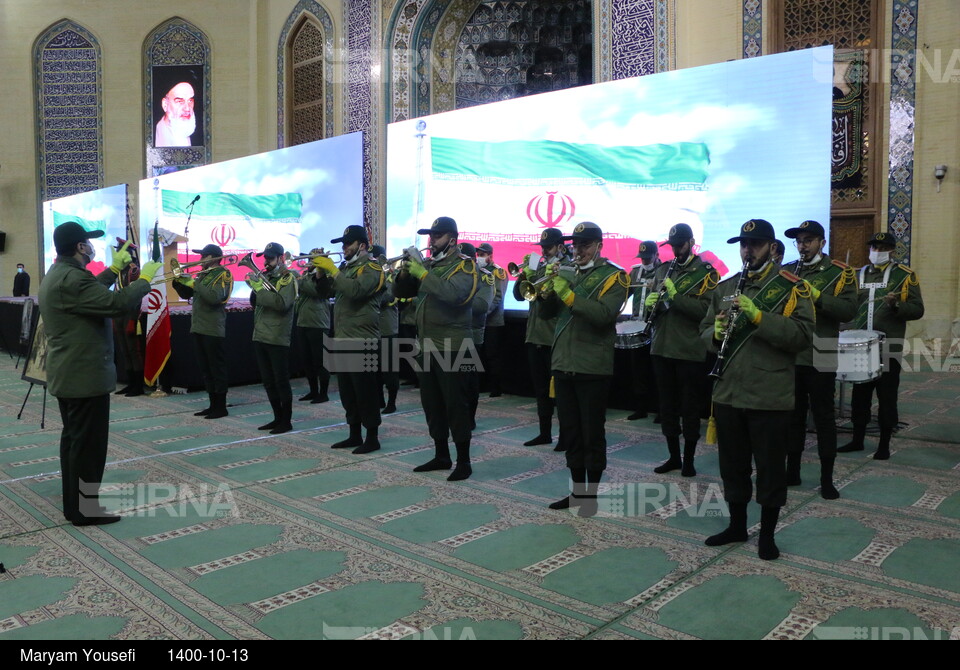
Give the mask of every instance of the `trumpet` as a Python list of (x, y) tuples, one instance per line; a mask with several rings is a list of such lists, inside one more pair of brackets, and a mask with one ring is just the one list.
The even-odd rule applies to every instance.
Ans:
[(247, 275), (246, 280), (248, 284), (255, 279), (261, 281), (266, 289), (271, 292), (277, 292), (276, 288), (255, 264), (252, 258), (254, 253), (249, 252), (236, 264), (241, 267), (246, 267), (252, 271)]
[(561, 265), (558, 261), (547, 265), (544, 276), (532, 282), (528, 280), (520, 280), (519, 289), (525, 300), (532, 302), (538, 298), (546, 298), (551, 288), (550, 281), (560, 275), (574, 275), (575, 269), (566, 265)]
[(520, 278), (525, 268), (532, 268), (535, 272), (539, 267), (543, 257), (536, 253), (531, 253), (526, 256), (524, 262), (519, 265), (517, 263), (513, 262), (508, 263), (507, 270), (510, 275), (514, 278)]
[[(179, 263), (178, 259), (174, 258), (170, 262), (170, 275), (152, 282), (151, 285), (155, 285), (174, 281), (181, 278), (189, 278), (190, 274), (185, 270), (194, 266), (202, 265), (208, 261), (196, 261), (184, 264)], [(235, 254), (226, 256), (216, 257), (207, 260), (222, 260), (222, 265), (231, 265), (238, 262), (238, 258)]]
[(384, 266), (389, 266), (398, 265), (404, 261), (411, 260), (421, 264), (424, 262), (424, 253), (430, 250), (430, 247), (419, 249), (411, 246), (404, 249), (404, 253), (399, 256), (386, 259)]
[(343, 258), (343, 252), (327, 252), (322, 248), (312, 250), (310, 253), (286, 258), (285, 261), (288, 266), (291, 264), (296, 263), (302, 267), (305, 265), (303, 261), (311, 261), (315, 258), (320, 257), (328, 257), (339, 256), (341, 262)]
[(748, 276), (749, 260), (744, 262), (740, 277), (734, 293), (730, 296), (725, 297), (723, 301), (730, 301), (731, 304), (727, 311), (727, 322), (724, 332), (724, 336), (717, 355), (715, 366), (708, 376), (714, 379), (720, 379), (722, 375), (730, 339), (735, 328), (735, 324), (740, 313), (740, 308), (738, 299), (743, 290)]

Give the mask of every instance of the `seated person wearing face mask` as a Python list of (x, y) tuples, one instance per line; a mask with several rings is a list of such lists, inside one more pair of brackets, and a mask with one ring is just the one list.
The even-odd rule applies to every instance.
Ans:
[(856, 329), (881, 331), (885, 334), (882, 353), (883, 371), (877, 379), (854, 385), (851, 404), (853, 428), (853, 438), (851, 442), (837, 449), (841, 454), (865, 450), (864, 437), (869, 420), (874, 388), (878, 399), (879, 444), (872, 458), (886, 461), (890, 455), (889, 447), (892, 434), (899, 421), (897, 403), (903, 344), (907, 322), (923, 318), (924, 306), (916, 273), (906, 266), (893, 263), (891, 253), (896, 247), (896, 238), (892, 233), (878, 232), (868, 241), (870, 264), (857, 271), (859, 290), (859, 309), (853, 325)]

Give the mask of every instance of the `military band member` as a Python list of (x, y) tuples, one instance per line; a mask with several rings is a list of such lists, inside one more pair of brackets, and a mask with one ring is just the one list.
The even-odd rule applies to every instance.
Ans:
[[(731, 238), (727, 243), (739, 243), (744, 270), (720, 284), (713, 294), (711, 304), (701, 324), (701, 336), (708, 347), (718, 351), (717, 369), (720, 375), (713, 390), (713, 406), (717, 430), (720, 470), (730, 517), (728, 529), (706, 539), (707, 546), (718, 546), (747, 540), (747, 506), (752, 496), (751, 472), (756, 464), (756, 500), (762, 507), (758, 554), (761, 559), (770, 560), (780, 557), (774, 535), (781, 508), (786, 502), (786, 446), (782, 433), (794, 409), (795, 360), (798, 353), (810, 347), (814, 325), (814, 311), (809, 292), (799, 278), (782, 270), (772, 259), (774, 236), (772, 224), (760, 218), (743, 223), (738, 237)], [(724, 344), (732, 306), (734, 315), (732, 331)]]
[[(382, 266), (368, 255), (369, 243), (365, 228), (359, 225), (349, 225), (340, 237), (330, 241), (334, 244), (342, 243), (344, 263), (339, 269), (328, 256), (317, 256), (312, 263), (329, 278), (321, 292), (322, 297), (335, 292), (333, 317), (334, 343), (348, 340), (374, 342), (379, 344), (380, 294), (385, 285), (385, 276)], [(364, 454), (379, 450), (378, 429), (381, 422), (377, 370), (373, 369), (337, 371), (337, 376), (341, 400), (350, 432), (349, 437), (332, 445), (334, 449), (353, 448), (353, 454)], [(362, 428), (366, 428), (366, 439), (362, 434)]]
[[(472, 336), (474, 344), (479, 352), (483, 350), (487, 319), (489, 314), (494, 308), (496, 292), (496, 281), (493, 272), (477, 264), (479, 278), (477, 290), (472, 301)], [(471, 386), (470, 408), (471, 412), (471, 429), (476, 430), (476, 413), (478, 408), (480, 389), (480, 371), (475, 369), (469, 373), (472, 377)], [(459, 249), (461, 254), (477, 262), (477, 251), (471, 243), (459, 243)]]
[[(385, 275), (384, 287), (379, 294), (380, 304), (380, 316), (379, 327), (381, 338), (380, 356), (378, 370), (378, 384), (380, 399), (381, 414), (388, 414), (396, 412), (396, 403), (400, 382), (400, 375), (395, 354), (399, 327), (398, 301), (393, 294), (393, 288), (395, 273), (394, 269), (386, 267), (386, 251), (381, 245), (372, 245), (369, 255), (384, 267)], [(387, 392), (387, 398), (384, 402), (382, 393), (385, 387)]]
[(836, 458), (837, 438), (834, 405), (837, 358), (834, 352), (841, 322), (851, 321), (857, 312), (858, 294), (855, 274), (852, 268), (826, 255), (823, 251), (825, 244), (825, 230), (817, 221), (804, 221), (798, 227), (787, 230), (784, 235), (795, 240), (800, 257), (798, 261), (789, 264), (784, 268), (803, 279), (814, 303), (816, 319), (813, 345), (798, 354), (796, 362), (796, 402), (787, 443), (787, 486), (801, 485), (800, 471), (801, 459), (805, 441), (808, 407), (812, 412), (817, 434), (818, 453), (821, 467), (820, 487), (822, 497), (829, 500), (839, 498), (839, 494), (833, 482), (834, 463)]
[[(713, 267), (694, 253), (695, 241), (690, 225), (681, 223), (671, 227), (667, 242), (671, 247), (676, 261), (661, 266), (656, 273), (654, 282), (658, 292), (647, 297), (647, 307), (653, 312), (647, 317), (655, 323), (651, 351), (660, 400), (661, 430), (667, 441), (669, 459), (653, 470), (658, 474), (680, 469), (682, 476), (691, 477), (696, 475), (694, 462), (697, 444), (700, 437), (700, 412), (706, 384), (704, 369), (706, 349), (700, 337), (700, 324), (708, 309), (712, 291), (719, 283), (719, 275)], [(681, 460), (680, 441), (681, 434), (684, 439), (683, 456)], [(661, 287), (664, 292), (663, 299), (658, 299)]]
[[(301, 354), (303, 358), (305, 373), (309, 389), (308, 393), (297, 400), (317, 404), (330, 401), (328, 394), (330, 374), (323, 362), (323, 347), (324, 337), (330, 335), (330, 303), (328, 297), (321, 297), (320, 287), (321, 279), (315, 266), (311, 265), (298, 279), (299, 291), (296, 307), (297, 324)], [(313, 249), (310, 253), (314, 256), (320, 255), (322, 249)]]
[[(284, 250), (279, 243), (271, 242), (256, 256), (265, 259), (262, 277), (249, 277), (248, 282), (252, 289), (251, 302), (254, 306), (254, 330), (253, 335), (254, 349), (262, 381), (274, 414), (273, 421), (258, 427), (258, 430), (268, 430), (272, 434), (280, 434), (292, 430), (292, 391), (290, 383), (289, 352), (297, 290), (296, 279), (283, 262)], [(266, 282), (273, 286), (275, 290), (268, 290)]]
[(776, 239), (774, 243), (774, 248), (772, 258), (773, 262), (779, 265), (783, 265), (783, 259), (786, 251), (786, 247), (784, 243), (780, 239)]
[(478, 268), (485, 269), (491, 273), (495, 283), (495, 294), (486, 319), (485, 331), (481, 348), (489, 393), (489, 397), (493, 398), (502, 396), (503, 357), (502, 353), (504, 325), (504, 295), (507, 284), (507, 274), (505, 269), (496, 264), (493, 257), (494, 250), (491, 244), (484, 242), (477, 247), (477, 260)]
[(899, 421), (897, 402), (901, 369), (901, 361), (907, 322), (923, 318), (924, 306), (916, 273), (907, 266), (894, 263), (891, 256), (896, 246), (896, 238), (892, 233), (878, 232), (869, 240), (870, 264), (858, 270), (859, 305), (854, 324), (856, 329), (884, 332), (882, 357), (883, 371), (876, 380), (854, 384), (851, 405), (853, 428), (853, 438), (850, 443), (839, 448), (838, 452), (846, 453), (865, 450), (864, 437), (869, 420), (873, 394), (875, 389), (879, 406), (877, 416), (880, 429), (879, 444), (872, 458), (886, 461), (890, 455), (889, 446), (892, 435)]
[[(626, 418), (631, 421), (646, 418), (650, 407), (659, 407), (655, 376), (651, 356), (650, 343), (646, 342), (641, 346), (631, 350), (632, 385), (635, 395), (635, 411)], [(648, 295), (655, 293), (653, 286), (654, 274), (661, 264), (658, 247), (654, 240), (640, 242), (637, 257), (641, 262), (632, 268), (630, 274), (632, 305), (632, 318), (639, 320), (645, 311), (644, 303)]]
[(460, 254), (457, 248), (458, 229), (454, 219), (444, 216), (435, 219), (430, 229), (421, 229), (417, 233), (430, 235), (431, 256), (422, 264), (412, 259), (406, 261), (394, 284), (397, 297), (416, 297), (416, 321), (420, 354), (418, 358), (421, 400), (430, 434), (435, 446), (435, 457), (413, 470), (417, 472), (448, 470), (452, 467), (449, 445), (450, 436), (456, 445), (457, 464), (447, 481), (465, 480), (472, 474), (470, 451), (471, 432), (469, 376), (450, 366), (477, 364), (478, 355), (472, 344), (472, 302), (479, 280), (475, 263)]
[(227, 416), (228, 374), (226, 356), (226, 313), (225, 306), (234, 287), (231, 272), (221, 265), (223, 257), (222, 248), (213, 244), (208, 244), (203, 249), (191, 251), (200, 255), (201, 267), (195, 278), (182, 274), (174, 283), (174, 288), (181, 297), (192, 299), (191, 332), (194, 336), (198, 362), (209, 400), (208, 408), (198, 411), (194, 416), (203, 416), (207, 419), (215, 419)]
[(158, 261), (145, 263), (138, 279), (120, 290), (110, 291), (117, 273), (129, 264), (132, 256), (122, 247), (114, 256), (112, 266), (95, 276), (85, 268), (94, 258), (95, 250), (88, 240), (103, 236), (103, 231), (87, 231), (79, 223), (68, 221), (56, 227), (52, 235), (57, 257), (41, 283), (38, 300), (47, 340), (46, 374), (48, 390), (57, 399), (62, 420), (60, 447), (61, 475), (64, 517), (75, 526), (101, 525), (117, 522), (121, 517), (107, 512), (99, 503), (99, 489), (105, 467), (108, 447), (110, 410), (110, 395), (115, 389), (116, 379), (109, 319), (123, 314), (150, 292), (150, 283), (161, 265)]
[(606, 463), (605, 413), (609, 386), (613, 372), (616, 322), (629, 293), (629, 278), (623, 270), (600, 255), (602, 248), (602, 229), (593, 222), (581, 222), (575, 227), (571, 238), (574, 248), (575, 275), (568, 279), (562, 272), (551, 279), (551, 293), (542, 308), (542, 316), (557, 316), (551, 364), (561, 434), (566, 444), (566, 460), (572, 483), (571, 494), (549, 505), (552, 510), (579, 506), (578, 515), (586, 518), (597, 513), (597, 491)]
[[(128, 313), (113, 320), (114, 332), (114, 340), (118, 355), (118, 362), (123, 362), (127, 385), (114, 393), (128, 397), (142, 396), (144, 392), (144, 345), (140, 326), (141, 304), (137, 303), (132, 305)], [(123, 289), (139, 279), (140, 269), (135, 259), (116, 272), (116, 285), (118, 289)], [(117, 251), (125, 246), (132, 253), (137, 249), (137, 245), (129, 244), (124, 240), (117, 238)]]
[[(525, 339), (529, 367), (535, 394), (540, 433), (532, 439), (524, 442), (524, 446), (538, 446), (552, 443), (552, 419), (554, 408), (554, 401), (550, 393), (551, 364), (553, 341), (556, 324), (556, 313), (547, 318), (542, 315), (543, 298), (538, 290), (536, 298), (528, 303), (528, 314)], [(557, 228), (547, 228), (542, 232), (539, 243), (542, 253), (542, 262), (538, 268), (528, 267), (525, 260), (522, 278), (531, 283), (543, 278), (547, 267), (552, 264), (563, 264), (568, 262), (568, 255), (562, 232)], [(521, 280), (514, 281), (513, 294), (515, 299), (521, 302), (525, 299), (521, 291)], [(555, 451), (562, 451), (564, 447), (559, 441)]]

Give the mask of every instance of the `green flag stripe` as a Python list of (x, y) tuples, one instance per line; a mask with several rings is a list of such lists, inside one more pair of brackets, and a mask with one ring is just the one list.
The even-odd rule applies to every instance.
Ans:
[(610, 147), (588, 144), (577, 144), (549, 141), (529, 141), (485, 142), (433, 137), (431, 141), (432, 168), (435, 173), (479, 178), (512, 179), (576, 178), (601, 179), (611, 183), (642, 184), (702, 183), (708, 178), (709, 150), (704, 143), (684, 143)]
[(61, 213), (53, 210), (53, 218), (54, 226), (58, 226), (66, 222), (73, 221), (79, 223), (85, 230), (90, 231), (102, 230), (106, 232), (107, 222), (103, 220), (92, 221), (73, 215)]
[[(218, 192), (206, 192), (198, 194), (202, 197), (194, 204), (193, 216), (240, 216), (261, 219), (296, 219), (300, 217), (302, 201), (300, 193), (289, 193), (253, 196)], [(162, 190), (162, 209), (167, 215), (186, 214), (190, 203), (198, 193)]]

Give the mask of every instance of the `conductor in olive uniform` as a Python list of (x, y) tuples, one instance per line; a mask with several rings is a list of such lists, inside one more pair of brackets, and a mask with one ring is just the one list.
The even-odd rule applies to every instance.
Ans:
[(109, 431), (110, 396), (116, 386), (110, 318), (124, 315), (150, 291), (150, 284), (161, 263), (149, 262), (144, 265), (138, 280), (117, 291), (110, 290), (118, 272), (129, 264), (131, 258), (125, 244), (115, 255), (112, 266), (96, 277), (85, 268), (95, 257), (95, 250), (88, 240), (103, 236), (103, 231), (89, 231), (71, 220), (56, 227), (53, 236), (57, 257), (41, 284), (39, 292), (39, 307), (47, 338), (46, 376), (50, 393), (57, 398), (63, 425), (60, 443), (61, 473), (64, 517), (76, 526), (97, 525), (119, 521), (121, 517), (108, 514), (99, 504), (98, 493), (106, 462)]
[[(349, 225), (340, 237), (330, 241), (334, 244), (342, 244), (344, 263), (338, 268), (328, 256), (319, 256), (313, 259), (313, 263), (321, 273), (327, 275), (326, 287), (321, 290), (321, 297), (335, 292), (335, 303), (333, 315), (334, 343), (344, 341), (367, 342), (379, 347), (380, 294), (385, 285), (385, 276), (382, 266), (368, 255), (369, 243), (365, 228), (359, 225)], [(353, 448), (353, 454), (366, 454), (380, 449), (378, 430), (381, 420), (379, 402), (380, 396), (376, 364), (364, 369), (336, 370), (341, 400), (350, 432), (349, 437), (332, 445), (334, 449)], [(366, 439), (362, 434), (362, 427), (367, 429)]]
[(924, 305), (920, 290), (919, 280), (915, 272), (907, 266), (894, 263), (891, 256), (896, 244), (895, 235), (885, 232), (878, 232), (868, 241), (870, 264), (858, 270), (859, 304), (854, 324), (856, 329), (884, 332), (882, 356), (883, 371), (877, 379), (853, 385), (851, 405), (853, 440), (837, 450), (844, 453), (865, 450), (864, 439), (875, 389), (877, 394), (880, 435), (878, 446), (872, 458), (886, 461), (890, 456), (889, 446), (892, 435), (899, 421), (897, 402), (901, 369), (901, 361), (907, 322), (923, 318)]
[[(253, 335), (254, 349), (262, 381), (274, 414), (273, 421), (258, 427), (258, 430), (268, 430), (272, 434), (280, 434), (292, 430), (292, 391), (290, 383), (289, 354), (297, 289), (296, 276), (288, 270), (283, 262), (284, 250), (280, 243), (270, 242), (258, 256), (264, 258), (263, 278), (248, 279), (253, 292), (250, 299), (254, 306), (254, 330)], [(274, 290), (269, 289), (266, 282), (270, 283)]]
[(207, 419), (216, 419), (228, 416), (227, 405), (228, 381), (226, 355), (226, 304), (233, 290), (233, 280), (230, 271), (221, 265), (223, 257), (222, 248), (213, 244), (208, 244), (203, 249), (191, 251), (200, 255), (202, 269), (195, 278), (185, 275), (178, 277), (173, 287), (182, 298), (192, 298), (191, 332), (194, 337), (198, 362), (209, 399), (208, 407), (197, 412), (194, 416), (203, 416)]
[(796, 362), (796, 405), (791, 422), (787, 445), (787, 486), (801, 485), (800, 472), (801, 457), (804, 448), (808, 407), (812, 412), (816, 429), (821, 474), (820, 480), (821, 496), (825, 499), (836, 499), (840, 496), (832, 480), (837, 446), (837, 437), (834, 404), (837, 359), (835, 347), (841, 323), (852, 320), (857, 312), (858, 294), (855, 274), (852, 268), (824, 254), (825, 232), (821, 224), (815, 221), (804, 221), (797, 227), (785, 231), (786, 237), (795, 239), (800, 259), (784, 267), (802, 279), (811, 294), (816, 314), (815, 332), (812, 346), (799, 353)]
[[(664, 293), (661, 300), (656, 293), (647, 298), (647, 306), (654, 312), (647, 317), (655, 323), (651, 348), (653, 364), (659, 390), (662, 433), (667, 441), (669, 459), (653, 470), (658, 474), (680, 469), (682, 476), (689, 477), (696, 475), (694, 463), (697, 444), (700, 437), (700, 411), (706, 383), (704, 368), (706, 349), (700, 337), (700, 323), (706, 314), (712, 293), (719, 281), (719, 276), (712, 266), (694, 253), (695, 240), (690, 225), (679, 223), (671, 228), (667, 242), (672, 248), (675, 260), (660, 266), (655, 275), (655, 286)], [(684, 438), (683, 456), (681, 461), (680, 436)]]
[(809, 292), (796, 276), (784, 271), (771, 259), (775, 239), (772, 224), (760, 218), (744, 223), (738, 235), (727, 242), (740, 244), (740, 254), (746, 265), (741, 272), (720, 284), (713, 294), (711, 304), (701, 324), (701, 336), (708, 346), (718, 351), (718, 378), (712, 394), (717, 431), (720, 471), (730, 514), (729, 528), (706, 539), (707, 546), (718, 546), (747, 540), (747, 506), (753, 492), (751, 477), (754, 462), (756, 466), (756, 499), (762, 507), (758, 554), (761, 559), (770, 560), (780, 557), (774, 535), (781, 507), (786, 503), (786, 446), (782, 433), (794, 409), (795, 360), (798, 353), (810, 347), (814, 325), (814, 311)]
[(477, 364), (479, 358), (472, 341), (472, 300), (478, 288), (479, 278), (475, 263), (460, 254), (457, 248), (458, 228), (453, 218), (443, 216), (436, 219), (430, 229), (420, 229), (417, 234), (430, 234), (431, 257), (422, 264), (413, 260), (407, 260), (395, 283), (396, 297), (416, 296), (416, 319), (420, 356), (418, 360), (421, 399), (430, 433), (435, 445), (435, 457), (428, 462), (415, 468), (416, 473), (452, 468), (448, 439), (452, 436), (457, 451), (457, 464), (448, 481), (466, 480), (472, 473), (470, 458), (471, 425), (470, 412), (470, 376), (459, 371), (461, 365), (467, 368)]
[(571, 495), (551, 504), (552, 509), (579, 507), (578, 516), (593, 516), (597, 511), (597, 491), (606, 463), (605, 413), (610, 382), (613, 374), (616, 322), (629, 293), (629, 278), (622, 269), (600, 256), (602, 248), (602, 229), (593, 222), (582, 222), (576, 226), (570, 238), (573, 242), (575, 273), (572, 277), (559, 272), (551, 281), (552, 294), (542, 307), (542, 316), (558, 315), (551, 363), (561, 433), (567, 445), (566, 460), (573, 486)]

